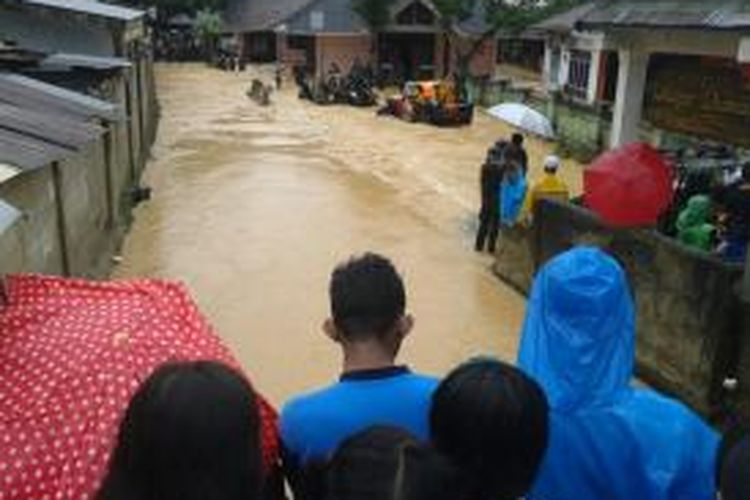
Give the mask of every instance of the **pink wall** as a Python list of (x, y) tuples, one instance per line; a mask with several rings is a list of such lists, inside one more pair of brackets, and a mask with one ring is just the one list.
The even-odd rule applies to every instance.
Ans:
[(371, 37), (368, 35), (344, 35), (340, 36), (322, 35), (317, 37), (317, 69), (327, 72), (332, 62), (335, 62), (344, 73), (348, 73), (356, 57), (358, 57), (363, 64), (368, 64), (371, 59)]

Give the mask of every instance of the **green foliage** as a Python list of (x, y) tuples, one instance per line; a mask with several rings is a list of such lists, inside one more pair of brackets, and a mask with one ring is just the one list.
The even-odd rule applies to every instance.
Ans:
[(500, 31), (512, 33), (519, 32), (536, 23), (546, 18), (584, 3), (588, 0), (548, 0), (544, 2), (537, 0), (433, 0), (433, 3), (441, 15), (444, 28), (449, 29), (454, 25), (469, 18), (477, 8), (477, 3), (482, 2), (488, 29), (493, 33)]
[(156, 6), (161, 16), (165, 18), (180, 13), (185, 13), (189, 15), (195, 15), (199, 10), (209, 9), (213, 11), (219, 11), (223, 10), (226, 4), (226, 0), (119, 0), (122, 3), (136, 7), (145, 8)]
[(478, 0), (433, 0), (434, 5), (440, 14), (442, 23), (444, 26), (449, 28), (454, 24), (470, 18), (476, 8)]
[(221, 33), (221, 17), (218, 12), (208, 9), (204, 9), (197, 12), (195, 28), (196, 34), (200, 40), (204, 42), (208, 47), (213, 46), (218, 39)]
[(391, 14), (390, 10), (397, 0), (351, 0), (353, 9), (363, 20), (367, 25), (371, 32), (376, 33), (385, 28), (391, 22)]
[(486, 0), (486, 20), (491, 29), (512, 34), (521, 32), (528, 27), (556, 14), (563, 12), (586, 2), (588, 0), (551, 0), (541, 3), (537, 0), (520, 0), (510, 3), (503, 0)]

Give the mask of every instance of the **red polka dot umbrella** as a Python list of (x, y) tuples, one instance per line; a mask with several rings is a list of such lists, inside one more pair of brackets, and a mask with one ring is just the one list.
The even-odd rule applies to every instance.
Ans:
[(633, 143), (620, 148), (606, 152), (596, 159), (584, 172), (584, 204), (610, 225), (621, 227), (646, 226), (655, 224), (660, 216), (671, 204), (674, 191), (674, 168), (655, 148), (643, 143)]
[[(134, 392), (156, 367), (168, 361), (216, 360), (238, 369), (238, 364), (201, 315), (185, 289), (178, 284), (152, 280), (113, 282), (93, 282), (41, 276), (12, 276), (7, 278), (0, 301), (0, 499), (80, 499), (93, 497), (106, 473), (109, 458), (114, 449), (121, 419)], [(278, 441), (275, 411), (263, 400), (261, 404), (263, 455), (268, 468), (278, 460)]]

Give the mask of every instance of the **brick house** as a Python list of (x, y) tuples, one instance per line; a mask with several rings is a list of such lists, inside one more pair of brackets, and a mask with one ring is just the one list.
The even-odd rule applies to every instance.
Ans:
[[(446, 64), (455, 65), (455, 56), (445, 57), (438, 12), (429, 0), (403, 0), (395, 3), (391, 14), (392, 22), (378, 35), (371, 34), (365, 22), (352, 10), (352, 0), (229, 0), (225, 13), (225, 22), (228, 30), (235, 36), (244, 59), (253, 62), (269, 62), (280, 61), (291, 64), (304, 64), (319, 74), (335, 62), (345, 73), (356, 59), (382, 70), (393, 71), (403, 78), (430, 78), (442, 75)], [(496, 44), (494, 38), (485, 42), (472, 60), (470, 69), (474, 76), (492, 75), (496, 57)], [(473, 17), (454, 27), (458, 42), (466, 47), (486, 31), (483, 13), (479, 7)]]

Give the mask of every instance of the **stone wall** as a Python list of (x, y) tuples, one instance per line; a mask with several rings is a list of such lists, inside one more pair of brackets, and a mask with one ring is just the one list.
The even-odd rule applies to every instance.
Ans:
[(735, 289), (742, 275), (742, 267), (725, 263), (710, 255), (688, 249), (652, 231), (642, 230), (612, 230), (606, 227), (590, 212), (575, 205), (544, 201), (536, 207), (534, 228), (514, 230), (514, 234), (501, 237), (494, 269), (500, 277), (522, 291), (528, 292), (532, 273), (551, 257), (577, 244), (593, 244), (605, 248), (621, 262), (628, 273), (637, 305), (637, 375), (656, 388), (675, 395), (706, 415), (717, 416), (726, 400), (722, 385), (723, 380), (736, 374), (740, 377), (740, 400), (750, 403), (750, 344), (742, 351), (743, 337), (748, 338), (740, 325), (741, 308)]

